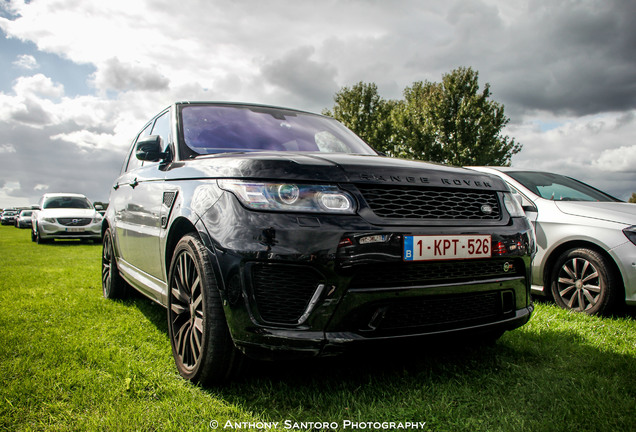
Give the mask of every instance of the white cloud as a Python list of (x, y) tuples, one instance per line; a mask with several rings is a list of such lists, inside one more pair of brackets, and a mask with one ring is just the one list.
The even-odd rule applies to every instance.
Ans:
[[(480, 72), (480, 83), (490, 82), (494, 99), (504, 104), (512, 122), (504, 132), (524, 144), (522, 152), (513, 158), (513, 165), (563, 172), (594, 183), (595, 178), (619, 193), (636, 187), (636, 177), (628, 171), (633, 163), (636, 105), (636, 29), (628, 19), (636, 13), (636, 2), (597, 0), (575, 4), (546, 1), (517, 1), (399, 0), (389, 2), (360, 0), (309, 2), (286, 0), (189, 0), (187, 4), (166, 0), (121, 0), (99, 1), (57, 0), (14, 0), (1, 4), (15, 19), (0, 18), (0, 28), (7, 36), (35, 43), (39, 50), (96, 68), (89, 81), (95, 92), (71, 98), (42, 63), (41, 73), (16, 79), (11, 93), (0, 93), (0, 159), (14, 158), (0, 167), (5, 179), (19, 178), (20, 188), (31, 193), (37, 185), (47, 184), (53, 191), (66, 186), (47, 160), (70, 161), (79, 153), (89, 162), (97, 155), (110, 161), (98, 180), (105, 190), (133, 136), (147, 119), (175, 100), (226, 100), (277, 104), (315, 111), (330, 107), (335, 90), (361, 81), (375, 82), (384, 98), (400, 98), (403, 89), (418, 80), (440, 81), (441, 75), (459, 66), (471, 66)], [(37, 66), (34, 56), (20, 56), (13, 65), (24, 68)], [(77, 167), (78, 178), (94, 175), (90, 168)], [(26, 179), (28, 170), (36, 171), (39, 179)]]
[(31, 96), (49, 98), (60, 98), (64, 93), (64, 89), (63, 85), (54, 83), (50, 78), (42, 74), (35, 74), (37, 75), (20, 77), (14, 85), (13, 88), (16, 94), (27, 97)]
[(1, 144), (0, 147), (0, 154), (7, 153), (16, 153), (16, 149), (14, 145), (12, 144)]
[(636, 169), (636, 145), (630, 146), (623, 146), (614, 149), (604, 150), (596, 161), (593, 161), (593, 166), (601, 170), (611, 172), (620, 172), (633, 173)]
[(86, 130), (80, 130), (67, 133), (57, 134), (50, 137), (53, 140), (62, 140), (77, 145), (78, 148), (82, 150), (93, 149), (99, 148), (106, 149), (112, 146), (114, 138), (114, 134), (96, 133)]
[(16, 66), (23, 69), (30, 70), (38, 69), (39, 65), (37, 61), (34, 56), (30, 55), (19, 55), (13, 63)]
[(636, 191), (636, 148), (633, 138), (636, 134), (636, 110), (625, 113), (612, 113), (574, 118), (546, 116), (558, 126), (544, 132), (533, 120), (523, 125), (513, 125), (507, 132), (523, 143), (523, 151), (512, 158), (512, 165), (519, 168), (536, 169), (566, 174), (610, 192), (622, 198), (626, 198)]

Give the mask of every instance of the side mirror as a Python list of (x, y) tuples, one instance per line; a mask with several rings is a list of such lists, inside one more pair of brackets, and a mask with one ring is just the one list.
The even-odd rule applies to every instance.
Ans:
[(162, 151), (162, 138), (158, 135), (149, 135), (139, 139), (136, 144), (136, 155), (137, 159), (144, 161), (156, 162), (166, 158), (167, 154)]

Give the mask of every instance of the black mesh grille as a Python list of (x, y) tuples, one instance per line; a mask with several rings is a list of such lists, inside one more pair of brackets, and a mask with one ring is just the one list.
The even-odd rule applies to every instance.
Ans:
[(372, 266), (362, 266), (357, 269), (350, 284), (351, 288), (367, 288), (390, 287), (415, 286), (431, 285), (441, 281), (448, 282), (456, 282), (466, 280), (475, 280), (499, 277), (510, 277), (524, 273), (523, 263), (514, 260), (498, 259), (490, 259), (488, 260), (476, 260), (410, 263), (377, 264)]
[(58, 218), (57, 220), (59, 224), (66, 226), (85, 226), (91, 223), (92, 219), (93, 218)]
[(257, 308), (263, 320), (274, 323), (291, 324), (297, 323), (307, 307), (313, 295), (321, 281), (321, 275), (311, 268), (301, 266), (279, 265), (253, 265), (251, 271), (252, 282)]
[(176, 196), (176, 192), (164, 192), (163, 195), (163, 203), (166, 207), (171, 208), (174, 202), (174, 200)]
[(383, 310), (383, 317), (378, 323), (378, 329), (386, 330), (410, 327), (435, 326), (441, 328), (452, 328), (468, 322), (490, 322), (500, 314), (500, 293), (491, 292), (441, 298), (419, 299), (408, 302), (397, 303), (386, 306)]
[(498, 220), (500, 216), (500, 208), (496, 192), (455, 189), (422, 188), (402, 186), (388, 186), (366, 185), (358, 184), (358, 188), (371, 209), (378, 217), (391, 219), (438, 220)]

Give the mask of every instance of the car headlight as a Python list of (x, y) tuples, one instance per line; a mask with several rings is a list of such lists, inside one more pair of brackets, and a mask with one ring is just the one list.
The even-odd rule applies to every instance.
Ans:
[(524, 217), (525, 215), (524, 211), (519, 202), (513, 197), (511, 193), (505, 192), (503, 195), (504, 204), (511, 217)]
[(632, 226), (627, 228), (626, 227), (623, 231), (623, 232), (630, 241), (635, 245), (636, 245), (636, 226)]
[(231, 192), (240, 200), (242, 204), (252, 209), (273, 211), (347, 214), (354, 214), (356, 210), (354, 198), (348, 193), (333, 185), (300, 184), (277, 182), (261, 182), (238, 180), (225, 180), (217, 180), (218, 185), (221, 189)]
[(44, 222), (51, 223), (56, 223), (56, 219), (55, 218), (45, 217), (41, 220)]

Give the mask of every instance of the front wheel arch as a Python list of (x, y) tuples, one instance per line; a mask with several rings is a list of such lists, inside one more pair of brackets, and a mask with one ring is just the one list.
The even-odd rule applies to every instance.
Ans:
[(620, 284), (620, 288), (623, 298), (625, 297), (622, 276), (616, 263), (609, 253), (599, 245), (586, 241), (571, 241), (560, 245), (552, 251), (550, 253), (549, 257), (546, 259), (542, 274), (543, 280), (544, 293), (547, 298), (554, 300), (551, 291), (551, 278), (556, 262), (561, 255), (568, 250), (577, 248), (584, 249), (589, 249), (601, 255), (606, 261), (611, 268), (611, 272), (616, 276), (616, 283)]

